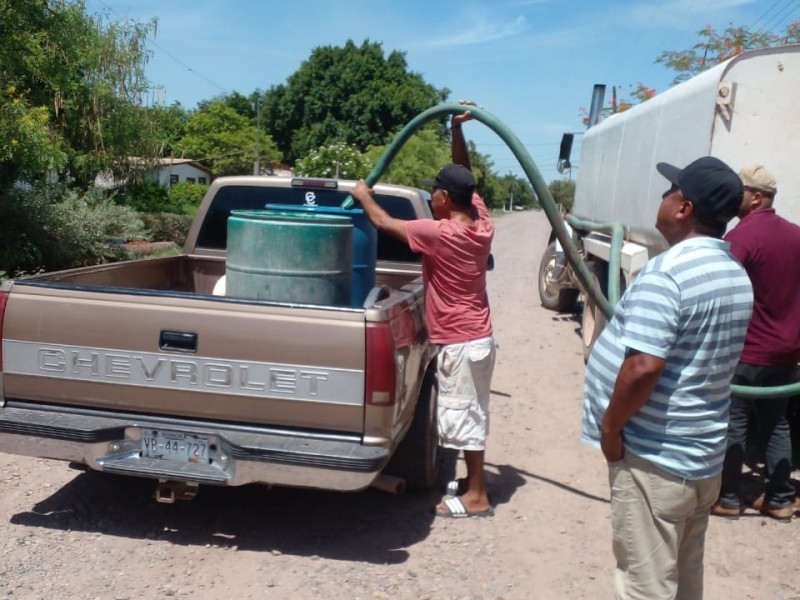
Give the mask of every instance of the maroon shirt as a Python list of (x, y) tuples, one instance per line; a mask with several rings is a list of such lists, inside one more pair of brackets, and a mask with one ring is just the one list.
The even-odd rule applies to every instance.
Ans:
[(744, 266), (752, 283), (754, 292), (754, 303), (753, 312), (740, 362), (757, 365), (777, 365), (796, 364), (800, 359), (800, 227), (777, 215), (773, 208), (757, 210), (746, 216), (724, 238), (731, 244), (731, 252)]

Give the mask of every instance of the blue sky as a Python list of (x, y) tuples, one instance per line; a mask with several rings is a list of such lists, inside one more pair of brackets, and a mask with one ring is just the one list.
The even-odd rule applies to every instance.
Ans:
[[(381, 43), (386, 54), (395, 49), (405, 53), (409, 70), (420, 73), (429, 84), (451, 90), (450, 100), (473, 99), (509, 127), (524, 144), (546, 181), (562, 177), (554, 170), (562, 132), (583, 130), (579, 108), (589, 106), (593, 84), (602, 83), (618, 88), (622, 97), (640, 81), (660, 92), (668, 88), (674, 74), (653, 62), (663, 50), (686, 50), (699, 40), (696, 32), (709, 25), (721, 31), (729, 25), (782, 32), (791, 21), (800, 18), (800, 0), (662, 0), (658, 1), (536, 0), (297, 0), (285, 3), (244, 0), (86, 0), (87, 12), (107, 14), (113, 20), (128, 18), (142, 22), (157, 17), (157, 32), (148, 44), (153, 53), (146, 72), (154, 87), (150, 101), (179, 102), (189, 109), (218, 95), (235, 91), (245, 94), (286, 82), (316, 47), (368, 40)], [(521, 168), (499, 138), (481, 124), (473, 123), (464, 130), (482, 152), (491, 155), (497, 172), (522, 175)], [(576, 137), (572, 163), (577, 163), (580, 135)]]

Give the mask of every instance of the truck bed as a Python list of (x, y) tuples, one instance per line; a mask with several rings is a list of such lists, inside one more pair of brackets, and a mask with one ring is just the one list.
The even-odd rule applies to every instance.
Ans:
[[(225, 258), (183, 254), (176, 256), (144, 259), (86, 267), (32, 276), (18, 281), (28, 283), (61, 284), (66, 287), (89, 287), (104, 288), (108, 291), (142, 290), (177, 292), (211, 295), (215, 284), (225, 272)], [(384, 285), (390, 288), (400, 288), (418, 278), (422, 272), (418, 264), (383, 262), (376, 267), (376, 286)]]

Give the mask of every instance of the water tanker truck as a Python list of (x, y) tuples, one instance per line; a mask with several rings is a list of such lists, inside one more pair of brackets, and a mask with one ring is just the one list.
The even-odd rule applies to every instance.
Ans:
[(663, 251), (668, 245), (655, 226), (657, 210), (667, 183), (654, 166), (663, 161), (682, 167), (702, 155), (717, 156), (737, 171), (746, 163), (762, 163), (776, 175), (779, 189), (775, 204), (778, 214), (800, 224), (800, 119), (797, 113), (800, 95), (800, 46), (787, 46), (746, 52), (724, 62), (624, 112), (615, 114), (592, 126), (583, 134), (574, 205), (567, 221), (572, 231), (572, 238), (592, 276), (596, 278), (605, 298), (585, 292), (554, 233), (540, 264), (539, 288), (541, 303), (548, 309), (568, 312), (577, 309), (579, 297), (583, 297), (583, 343), (586, 357), (620, 294), (650, 258)]

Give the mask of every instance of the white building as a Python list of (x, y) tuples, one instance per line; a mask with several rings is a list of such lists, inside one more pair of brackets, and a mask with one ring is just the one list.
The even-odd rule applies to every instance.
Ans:
[[(172, 185), (181, 182), (188, 182), (209, 185), (212, 180), (211, 172), (191, 159), (166, 157), (156, 160), (154, 167), (149, 167), (143, 179), (146, 181), (157, 182), (164, 187), (168, 188)], [(97, 175), (95, 182), (96, 187), (103, 189), (113, 189), (119, 187), (125, 183), (114, 178), (110, 172), (105, 172)]]
[[(158, 164), (151, 180), (157, 179), (160, 184), (167, 187), (180, 182), (186, 182), (204, 184), (210, 184), (212, 179), (211, 172), (190, 159), (180, 158), (163, 158), (157, 161)], [(150, 179), (149, 173), (147, 179)]]

